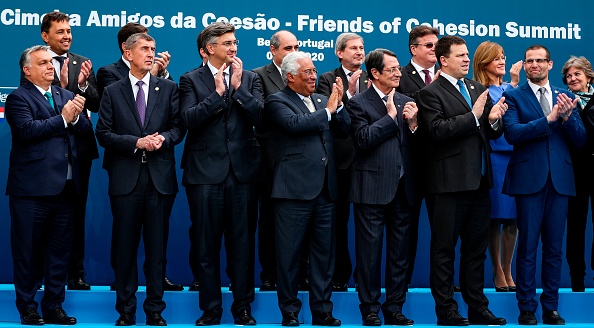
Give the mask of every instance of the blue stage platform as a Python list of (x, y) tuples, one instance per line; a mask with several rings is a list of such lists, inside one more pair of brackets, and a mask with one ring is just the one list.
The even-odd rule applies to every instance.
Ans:
[[(91, 291), (67, 291), (66, 301), (64, 307), (67, 312), (78, 319), (78, 327), (112, 327), (118, 315), (114, 308), (115, 302), (115, 293), (105, 286), (93, 286)], [(594, 289), (589, 289), (584, 293), (572, 293), (570, 289), (561, 289), (559, 311), (570, 327), (594, 327), (594, 312), (591, 307), (594, 302)], [(198, 307), (198, 293), (185, 290), (180, 292), (165, 292), (167, 307), (163, 314), (170, 326), (194, 326), (195, 321), (202, 313)], [(415, 326), (434, 326), (436, 322), (434, 311), (434, 304), (429, 288), (414, 288), (409, 291), (403, 312), (410, 318), (415, 319)], [(358, 307), (359, 302), (356, 291), (352, 288), (347, 292), (335, 293), (331, 296), (334, 303), (334, 315), (342, 321), (344, 326), (360, 326), (361, 320)], [(252, 307), (252, 312), (259, 325), (280, 325), (281, 315), (277, 305), (276, 292), (256, 292), (256, 297)], [(490, 301), (490, 308), (496, 315), (505, 317), (511, 326), (517, 324), (518, 311), (514, 293), (495, 293), (491, 287), (484, 290)], [(13, 285), (0, 285), (0, 328), (20, 326), (18, 313), (14, 304), (15, 297)], [(233, 319), (229, 310), (232, 302), (232, 295), (227, 288), (223, 288), (223, 311), (222, 325), (233, 325)], [(306, 325), (312, 324), (308, 303), (308, 292), (300, 292), (299, 296), (303, 303), (303, 309), (300, 315), (301, 322)], [(144, 315), (141, 305), (145, 297), (144, 287), (137, 293), (139, 305), (137, 316), (138, 325), (144, 325)], [(467, 309), (458, 292), (455, 297), (459, 303), (461, 313), (465, 316)], [(38, 301), (43, 296), (43, 290), (37, 296)], [(537, 315), (540, 323), (540, 308)]]

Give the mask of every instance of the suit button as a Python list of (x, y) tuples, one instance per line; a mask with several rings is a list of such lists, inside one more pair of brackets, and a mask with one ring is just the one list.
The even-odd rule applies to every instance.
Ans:
[(229, 143), (230, 143), (230, 139), (227, 139), (226, 142)]
[(324, 139), (323, 142), (324, 146), (326, 143), (326, 141)]

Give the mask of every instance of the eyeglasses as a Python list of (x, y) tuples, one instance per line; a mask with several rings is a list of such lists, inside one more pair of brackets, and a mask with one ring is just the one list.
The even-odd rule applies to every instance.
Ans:
[(529, 64), (529, 65), (534, 63), (535, 61), (538, 64), (548, 63), (550, 60), (551, 59), (542, 58), (538, 58), (534, 59), (530, 58), (525, 60), (525, 64)]
[(210, 44), (221, 45), (229, 48), (230, 47), (233, 45), (237, 46), (239, 44), (239, 40), (236, 40), (232, 41), (226, 41), (219, 44), (220, 43), (212, 43)]
[(397, 71), (400, 72), (401, 72), (402, 68), (401, 66), (397, 66), (397, 67), (389, 69), (383, 69), (383, 71), (389, 73), (387, 74), (392, 74)]
[(296, 74), (304, 74), (309, 77), (310, 76), (316, 76), (318, 72), (317, 69), (308, 69), (301, 72), (297, 72)]
[(414, 44), (412, 45), (416, 46), (424, 46), (429, 49), (433, 48), (436, 44), (431, 42), (427, 42), (429, 43), (419, 44), (420, 43)]

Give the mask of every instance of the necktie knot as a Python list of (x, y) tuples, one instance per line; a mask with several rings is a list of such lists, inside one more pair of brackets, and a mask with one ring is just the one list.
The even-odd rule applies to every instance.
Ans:
[(548, 91), (545, 87), (540, 87), (538, 91), (540, 92), (539, 102), (543, 111), (544, 116), (549, 116), (547, 115), (551, 112), (551, 108), (548, 100), (546, 96), (546, 95)]
[(387, 94), (386, 96), (384, 96), (383, 95), (382, 100), (387, 103), (388, 99), (388, 98)]
[(349, 78), (355, 73), (352, 72), (350, 72), (347, 74)]
[(425, 74), (424, 81), (426, 85), (429, 85), (432, 81), (430, 74), (430, 71), (426, 69), (425, 69), (421, 71)]
[(58, 61), (60, 70), (62, 69), (65, 59), (65, 57), (61, 56), (56, 56), (52, 57), (57, 61)]
[(143, 88), (142, 87), (144, 83), (142, 80), (139, 80), (136, 84), (139, 88)]
[(304, 97), (303, 100), (305, 103), (308, 109), (311, 113), (315, 112), (315, 108), (312, 101), (309, 97)]
[(458, 87), (459, 85), (460, 92), (466, 101), (470, 108), (471, 107), (472, 109), (472, 104), (471, 99), (464, 83), (462, 80), (458, 80), (457, 83)]
[(52, 92), (45, 92), (44, 96), (45, 96), (49, 103), (53, 110), (54, 109), (55, 111), (55, 106), (52, 94), (50, 93)]

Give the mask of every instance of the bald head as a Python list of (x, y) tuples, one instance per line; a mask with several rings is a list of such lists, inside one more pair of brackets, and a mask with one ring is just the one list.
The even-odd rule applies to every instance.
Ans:
[(288, 31), (283, 30), (275, 33), (272, 37), (270, 41), (270, 50), (273, 56), (273, 60), (279, 68), (282, 63), (283, 58), (288, 54), (292, 52), (298, 51), (298, 42), (294, 34)]

